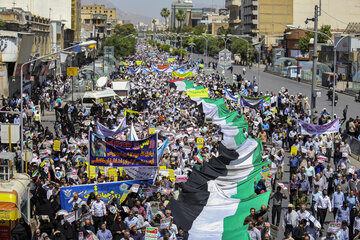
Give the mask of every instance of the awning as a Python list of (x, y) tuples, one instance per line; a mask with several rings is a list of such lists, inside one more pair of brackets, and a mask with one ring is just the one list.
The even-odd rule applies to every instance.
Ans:
[(4, 221), (11, 220), (15, 220), (19, 219), (19, 213), (18, 209), (14, 203), (2, 202), (0, 202), (0, 220), (6, 220)]

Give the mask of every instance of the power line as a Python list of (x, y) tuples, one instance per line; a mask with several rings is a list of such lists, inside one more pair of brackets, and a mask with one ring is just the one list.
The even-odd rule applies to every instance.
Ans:
[(320, 10), (323, 12), (328, 16), (332, 18), (337, 21), (347, 25), (349, 23), (343, 22), (343, 21), (336, 18), (337, 17), (332, 16), (325, 11), (324, 10)]

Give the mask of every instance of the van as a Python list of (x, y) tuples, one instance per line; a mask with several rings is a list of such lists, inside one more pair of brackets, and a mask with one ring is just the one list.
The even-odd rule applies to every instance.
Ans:
[(128, 81), (114, 80), (116, 81), (112, 82), (112, 88), (119, 97), (122, 98), (128, 97), (128, 95), (130, 91), (130, 82)]
[(82, 105), (89, 110), (94, 103), (98, 104), (109, 103), (113, 100), (120, 100), (120, 98), (112, 89), (108, 88), (106, 88), (106, 89), (98, 91), (85, 92), (85, 93), (82, 99)]

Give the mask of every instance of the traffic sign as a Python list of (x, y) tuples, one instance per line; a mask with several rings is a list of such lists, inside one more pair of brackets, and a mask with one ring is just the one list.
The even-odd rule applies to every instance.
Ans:
[(67, 75), (70, 76), (77, 76), (78, 74), (78, 67), (68, 67), (67, 70)]

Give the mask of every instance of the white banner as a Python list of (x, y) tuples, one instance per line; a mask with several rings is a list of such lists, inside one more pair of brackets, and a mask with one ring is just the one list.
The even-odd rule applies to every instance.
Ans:
[(339, 132), (340, 124), (340, 120), (338, 119), (336, 119), (331, 122), (327, 124), (323, 125), (318, 125), (310, 124), (306, 122), (301, 121), (300, 123), (301, 127), (301, 134), (304, 135), (311, 135), (326, 134), (335, 133)]
[(124, 169), (127, 175), (129, 175), (132, 179), (137, 180), (142, 180), (153, 179), (156, 173), (157, 169), (157, 167), (126, 167)]

